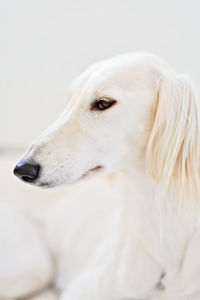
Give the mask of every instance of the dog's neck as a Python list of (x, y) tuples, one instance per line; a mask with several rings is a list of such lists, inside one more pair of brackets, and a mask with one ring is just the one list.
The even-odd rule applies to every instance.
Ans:
[(198, 220), (200, 213), (200, 207), (194, 202), (193, 204), (191, 199), (188, 199), (188, 203), (183, 203), (180, 195), (176, 193), (174, 187), (170, 186), (166, 187), (160, 183), (155, 182), (148, 174), (146, 171), (144, 162), (143, 164), (138, 162), (137, 167), (132, 167), (131, 165), (117, 172), (113, 175), (115, 179), (116, 183), (120, 188), (120, 191), (123, 196), (123, 200), (128, 204), (132, 203), (132, 207), (134, 210), (134, 207), (140, 205), (149, 209), (153, 207), (157, 210), (158, 214), (161, 212), (161, 214), (174, 214), (177, 218), (181, 217), (184, 221), (188, 221), (192, 218)]

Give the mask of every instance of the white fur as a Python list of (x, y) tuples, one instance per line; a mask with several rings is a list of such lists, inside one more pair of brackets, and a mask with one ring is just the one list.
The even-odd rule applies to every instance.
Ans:
[[(199, 173), (199, 106), (195, 90), (187, 78), (176, 74), (167, 64), (157, 57), (143, 53), (130, 53), (101, 62), (90, 68), (73, 83), (68, 94), (68, 105), (65, 111), (60, 117), (28, 150), (22, 159), (39, 163), (42, 167), (40, 178), (34, 185), (48, 184), (50, 188), (64, 184), (76, 183), (67, 189), (65, 199), (59, 199), (49, 205), (39, 221), (43, 224), (41, 228), (56, 263), (55, 284), (59, 291), (59, 300), (121, 300), (132, 299), (173, 300), (200, 299), (200, 267), (199, 258), (200, 248)], [(117, 104), (103, 112), (91, 111), (90, 106), (93, 101), (106, 95), (117, 100)], [(104, 166), (97, 177), (79, 183), (83, 175), (96, 166)]]

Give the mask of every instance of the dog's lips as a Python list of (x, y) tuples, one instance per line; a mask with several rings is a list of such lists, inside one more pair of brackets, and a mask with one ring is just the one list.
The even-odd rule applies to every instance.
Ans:
[[(75, 182), (77, 182), (88, 177), (89, 177), (94, 174), (102, 170), (103, 168), (103, 166), (97, 166), (93, 168), (88, 170), (88, 171), (84, 173), (81, 177), (74, 181)], [(46, 182), (40, 182), (38, 185), (38, 187), (45, 189), (54, 188), (57, 186), (52, 183)]]
[(95, 173), (96, 173), (103, 169), (103, 166), (97, 166), (89, 170), (85, 173), (78, 179), (81, 179), (79, 180), (84, 179)]

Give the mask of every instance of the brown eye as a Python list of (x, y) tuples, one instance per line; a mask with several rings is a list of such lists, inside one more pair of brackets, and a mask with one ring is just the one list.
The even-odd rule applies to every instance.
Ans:
[(97, 100), (92, 104), (91, 109), (92, 110), (105, 110), (109, 108), (117, 102), (116, 100), (104, 98), (102, 98)]

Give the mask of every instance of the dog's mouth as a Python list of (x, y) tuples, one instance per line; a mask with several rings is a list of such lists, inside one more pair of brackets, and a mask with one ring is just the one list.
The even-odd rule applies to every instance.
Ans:
[(89, 170), (80, 177), (79, 180), (84, 179), (94, 174), (95, 173), (96, 173), (103, 169), (103, 166), (96, 166), (96, 167)]
[[(93, 175), (94, 175), (99, 172), (103, 169), (103, 166), (97, 166), (95, 167), (91, 169), (90, 169), (86, 172), (80, 177), (72, 182), (73, 183), (78, 182), (84, 179), (91, 177)], [(45, 189), (48, 189), (53, 188), (57, 186), (55, 183), (49, 182), (40, 182), (38, 185), (38, 187)]]

